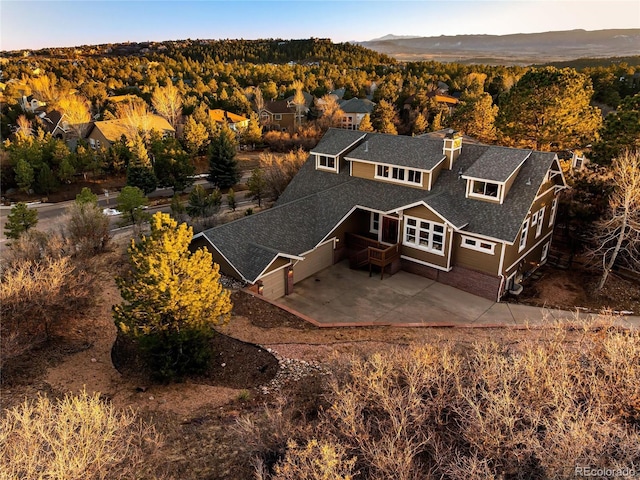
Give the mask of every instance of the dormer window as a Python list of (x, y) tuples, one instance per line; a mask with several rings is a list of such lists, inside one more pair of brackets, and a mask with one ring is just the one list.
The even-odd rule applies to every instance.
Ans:
[(377, 164), (375, 178), (388, 180), (399, 183), (417, 186), (422, 186), (422, 173), (421, 171), (403, 167), (392, 166), (383, 164)]
[(316, 169), (326, 170), (334, 172), (338, 172), (336, 158), (332, 156), (322, 155), (317, 154), (316, 157)]
[(472, 185), (471, 194), (475, 195), (496, 198), (498, 198), (499, 184), (495, 183), (474, 180)]

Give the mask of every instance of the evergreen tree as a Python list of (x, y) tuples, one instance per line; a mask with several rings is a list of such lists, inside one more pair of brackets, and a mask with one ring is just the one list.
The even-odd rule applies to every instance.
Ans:
[(69, 158), (62, 159), (57, 172), (58, 179), (63, 182), (68, 184), (72, 181), (75, 174), (75, 170)]
[(37, 192), (42, 194), (47, 195), (54, 191), (56, 187), (56, 179), (48, 164), (44, 163), (38, 173), (36, 185)]
[(261, 143), (262, 139), (262, 127), (258, 116), (255, 112), (251, 112), (249, 119), (249, 123), (247, 129), (243, 132), (242, 137), (244, 144), (252, 144)]
[(427, 131), (428, 127), (428, 122), (426, 118), (422, 113), (418, 113), (415, 118), (413, 122), (412, 129), (412, 133), (416, 135), (422, 134)]
[(371, 121), (371, 117), (369, 113), (365, 114), (359, 126), (359, 130), (361, 131), (368, 132), (373, 132), (374, 130)]
[(240, 177), (240, 173), (235, 155), (236, 155), (236, 147), (232, 135), (233, 135), (228, 128), (223, 127), (215, 137), (211, 141), (209, 156), (209, 181), (215, 186), (221, 189), (226, 189), (231, 187), (239, 181)]
[(490, 142), (494, 141), (496, 137), (495, 124), (495, 119), (498, 111), (498, 107), (494, 105), (491, 96), (487, 93), (483, 93), (477, 94), (463, 94), (458, 105), (451, 118), (451, 126), (457, 130), (459, 130), (484, 142)]
[(259, 168), (255, 168), (252, 172), (250, 177), (247, 182), (247, 186), (251, 194), (253, 199), (258, 201), (258, 205), (260, 208), (262, 199), (263, 199), (267, 189), (267, 182), (265, 178), (263, 170)]
[(397, 122), (397, 113), (393, 105), (385, 100), (381, 100), (376, 106), (371, 117), (371, 122), (374, 129), (380, 133), (397, 134), (396, 124)]
[(232, 306), (229, 292), (220, 285), (219, 266), (213, 263), (211, 254), (204, 248), (191, 253), (188, 248), (194, 232), (184, 223), (179, 225), (168, 214), (158, 213), (152, 217), (150, 235), (142, 237), (141, 241), (132, 243), (129, 249), (130, 271), (116, 280), (124, 302), (114, 307), (114, 319), (119, 332), (138, 340), (156, 374), (161, 378), (169, 379), (203, 369), (207, 366), (210, 355), (208, 340), (214, 333), (213, 327), (229, 322)]
[(190, 193), (186, 210), (191, 217), (198, 217), (205, 218), (214, 215), (219, 211), (222, 201), (221, 193), (219, 189), (215, 189), (211, 194), (207, 194), (206, 190), (200, 185), (196, 185)]
[(132, 154), (132, 158), (127, 169), (127, 185), (140, 188), (145, 194), (153, 192), (156, 188), (158, 183), (142, 137), (137, 134), (130, 147)]
[(26, 232), (37, 224), (38, 220), (38, 212), (34, 209), (29, 209), (23, 201), (13, 206), (7, 218), (7, 221), (5, 225), (5, 234), (8, 239), (18, 239), (22, 233)]
[(29, 193), (33, 185), (35, 178), (33, 169), (27, 160), (21, 158), (18, 161), (14, 170), (16, 177), (15, 177), (18, 187), (26, 193)]
[(232, 211), (235, 211), (237, 206), (235, 195), (233, 188), (230, 188), (227, 194), (227, 203), (229, 207)]
[(506, 95), (500, 105), (496, 123), (498, 129), (509, 143), (545, 151), (560, 149), (572, 149), (591, 143), (594, 139), (601, 122), (600, 110), (590, 105), (593, 94), (591, 80), (585, 75), (568, 68), (559, 70), (553, 67), (546, 67), (541, 69), (533, 69), (526, 73)]
[(83, 187), (80, 193), (76, 195), (75, 202), (80, 205), (91, 204), (98, 205), (98, 196), (92, 192), (89, 188)]
[(184, 128), (184, 142), (186, 149), (193, 155), (201, 154), (209, 141), (209, 136), (206, 125), (197, 121), (194, 117), (194, 115), (190, 115), (187, 119)]
[(640, 150), (640, 93), (633, 96), (625, 98), (618, 107), (616, 111), (612, 112), (605, 118), (603, 126), (600, 132), (600, 138), (593, 146), (591, 159), (601, 165), (609, 165), (613, 159), (621, 156), (625, 150), (636, 151)]
[(154, 167), (154, 172), (160, 187), (169, 187), (173, 189), (174, 193), (183, 191), (194, 182), (192, 177), (195, 172), (195, 168), (189, 156), (182, 148), (180, 144), (176, 139), (170, 137), (166, 139), (157, 138), (152, 140), (151, 149), (155, 158)]
[(144, 193), (140, 188), (132, 186), (127, 186), (122, 189), (117, 200), (117, 210), (123, 213), (123, 219), (128, 223), (132, 223), (138, 225), (144, 221), (146, 217), (143, 207), (147, 204), (148, 201)]

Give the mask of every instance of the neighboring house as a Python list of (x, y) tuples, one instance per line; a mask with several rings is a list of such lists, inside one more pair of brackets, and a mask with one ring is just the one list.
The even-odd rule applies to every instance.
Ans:
[(266, 297), (274, 299), (292, 292), (296, 283), (348, 257), (353, 267), (381, 265), (380, 260), (386, 258), (391, 273), (402, 269), (493, 300), (498, 300), (508, 291), (519, 293), (521, 279), (547, 260), (558, 204), (558, 194), (566, 185), (556, 155), (551, 153), (477, 144), (464, 146), (462, 137), (452, 132), (442, 139), (388, 135), (331, 128), (311, 152), (309, 158), (273, 208), (205, 231), (194, 236), (191, 247), (207, 246), (223, 272), (252, 284)]
[(361, 123), (366, 114), (371, 115), (376, 104), (368, 99), (351, 98), (351, 99), (340, 102), (340, 107), (344, 114), (342, 119), (341, 128), (349, 130), (358, 130)]
[(214, 109), (209, 111), (209, 115), (213, 122), (220, 124), (225, 124), (229, 126), (233, 131), (239, 131), (247, 128), (249, 124), (249, 119), (231, 112), (226, 111), (221, 109)]
[(70, 130), (68, 122), (66, 120), (66, 115), (56, 110), (49, 112), (42, 112), (37, 115), (45, 132), (50, 133), (55, 138), (64, 139)]
[[(426, 94), (427, 98), (433, 99), (436, 103), (442, 106), (446, 106), (448, 110), (449, 114), (451, 114), (459, 102), (459, 99), (446, 93), (442, 89), (438, 89), (429, 92)], [(413, 109), (415, 100), (416, 100), (415, 95), (411, 95), (404, 100), (403, 107), (403, 111), (407, 112)]]
[(264, 106), (259, 113), (261, 123), (269, 130), (280, 130), (282, 131), (293, 130), (295, 122), (296, 114), (295, 107), (291, 106), (287, 100), (278, 100), (266, 102)]
[(23, 111), (34, 113), (40, 108), (46, 106), (46, 102), (41, 101), (37, 99), (32, 95), (28, 96), (23, 95), (20, 100), (20, 104)]
[[(93, 149), (108, 148), (114, 143), (119, 140), (124, 136), (129, 139), (133, 131), (130, 125), (126, 120), (119, 119), (114, 120), (102, 121), (94, 122), (88, 133), (87, 137), (89, 144)], [(158, 132), (164, 137), (171, 136), (175, 136), (175, 130), (166, 119), (158, 115), (150, 114), (141, 121), (144, 125), (144, 129), (149, 131), (154, 130)]]

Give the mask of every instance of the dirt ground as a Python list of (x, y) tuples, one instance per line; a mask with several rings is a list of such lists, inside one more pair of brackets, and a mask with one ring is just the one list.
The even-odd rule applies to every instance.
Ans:
[[(241, 291), (233, 293), (234, 313), (228, 325), (217, 328), (220, 334), (212, 347), (217, 356), (209, 375), (167, 385), (154, 383), (138, 373), (135, 363), (128, 364), (126, 356), (119, 355), (119, 370), (114, 367), (113, 346), (117, 336), (110, 308), (122, 300), (112, 278), (106, 274), (101, 280), (101, 296), (94, 307), (83, 316), (59, 323), (53, 341), (19, 357), (5, 360), (2, 371), (2, 393), (0, 401), (3, 408), (11, 407), (40, 393), (56, 396), (78, 391), (98, 392), (118, 408), (134, 408), (142, 418), (153, 423), (166, 439), (160, 453), (159, 471), (168, 478), (193, 479), (253, 479), (253, 472), (245, 450), (235, 430), (237, 419), (246, 413), (261, 410), (264, 405), (275, 401), (275, 391), (265, 391), (263, 387), (273, 380), (278, 365), (270, 351), (282, 361), (286, 359), (324, 365), (345, 362), (351, 357), (422, 342), (452, 343), (463, 349), (475, 342), (489, 340), (516, 345), (525, 340), (548, 341), (557, 334), (550, 330), (362, 327), (318, 328), (272, 305)], [(587, 301), (570, 274), (556, 275), (547, 272), (539, 285), (539, 302), (561, 302)], [(317, 374), (280, 382), (280, 393), (286, 398), (317, 404), (322, 394), (321, 380)], [(566, 342), (579, 342), (580, 331), (566, 332)]]
[(613, 272), (609, 277), (603, 289), (598, 292), (595, 288), (600, 278), (599, 273), (591, 271), (580, 266), (568, 270), (546, 265), (537, 270), (538, 278), (525, 281), (523, 292), (519, 297), (507, 299), (514, 302), (567, 310), (573, 310), (578, 307), (596, 312), (604, 310), (633, 312), (640, 315), (640, 284), (620, 277)]

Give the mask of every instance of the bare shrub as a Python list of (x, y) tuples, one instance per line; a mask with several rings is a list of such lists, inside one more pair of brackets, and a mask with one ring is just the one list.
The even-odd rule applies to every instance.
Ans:
[[(640, 464), (640, 332), (593, 326), (583, 328), (579, 342), (567, 341), (567, 331), (560, 327), (550, 328), (545, 339), (509, 343), (479, 342), (462, 350), (447, 343), (443, 345), (427, 343), (374, 354), (366, 358), (353, 358), (345, 371), (336, 370), (326, 396), (330, 406), (321, 413), (311, 435), (300, 424), (288, 431), (286, 425), (279, 425), (278, 453), (282, 456), (279, 464), (301, 469), (314, 457), (320, 463), (321, 455), (316, 446), (302, 452), (310, 439), (344, 447), (347, 457), (356, 457), (354, 478), (381, 479), (469, 479), (573, 478), (575, 466), (626, 468)], [(262, 426), (254, 425), (257, 430), (268, 428), (275, 419), (266, 417)], [(612, 324), (612, 319), (605, 316), (597, 324)], [(286, 436), (297, 442), (283, 447)], [(270, 478), (263, 469), (261, 478)], [(255, 444), (256, 453), (263, 448)]]
[[(68, 245), (57, 235), (46, 236), (42, 235), (29, 235), (12, 246), (8, 254), (8, 259), (0, 274), (0, 313), (2, 317), (0, 346), (8, 348), (11, 352), (17, 353), (51, 337), (53, 326), (68, 316), (81, 313), (92, 302), (94, 290), (94, 275), (86, 267), (75, 262), (67, 253)], [(7, 359), (6, 350), (2, 361)]]
[(288, 132), (274, 131), (267, 132), (263, 136), (264, 141), (272, 151), (279, 152), (288, 152), (295, 149), (301, 148), (308, 151), (317, 145), (322, 135), (322, 131), (318, 127), (311, 125), (300, 127), (293, 133)]
[(0, 480), (53, 478), (58, 480), (73, 479), (112, 479), (139, 478), (144, 463), (160, 444), (161, 439), (152, 426), (139, 421), (132, 412), (118, 412), (110, 405), (101, 401), (98, 394), (91, 396), (84, 392), (77, 396), (68, 395), (58, 401), (52, 401), (43, 395), (33, 402), (28, 401), (7, 411), (0, 422)]
[(105, 251), (108, 245), (110, 238), (110, 225), (109, 218), (103, 214), (100, 208), (97, 204), (89, 203), (78, 203), (76, 202), (69, 207), (68, 213), (67, 230), (68, 237), (77, 254), (91, 256)]
[(300, 148), (283, 155), (268, 153), (263, 153), (259, 155), (260, 167), (264, 173), (264, 179), (266, 183), (269, 196), (275, 200), (281, 195), (307, 159), (308, 155), (302, 148)]
[(346, 449), (340, 444), (328, 441), (312, 439), (304, 447), (300, 447), (293, 441), (289, 442), (285, 458), (275, 466), (275, 473), (274, 480), (351, 480), (353, 476), (353, 469), (356, 461), (355, 457), (348, 460)]

